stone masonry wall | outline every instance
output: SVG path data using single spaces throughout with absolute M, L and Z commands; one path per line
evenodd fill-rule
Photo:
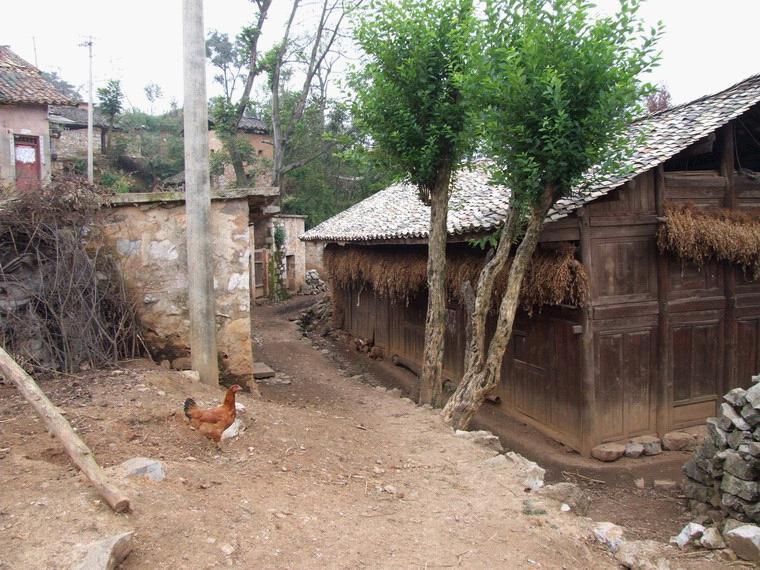
M 325 246 L 325 242 L 313 241 L 304 242 L 306 258 L 306 269 L 309 270 L 314 269 L 322 276 L 324 276 L 323 254 Z
M 760 375 L 753 377 L 751 389 L 735 388 L 725 395 L 718 417 L 707 419 L 707 438 L 683 468 L 688 478 L 684 486 L 684 493 L 689 499 L 693 510 L 706 512 L 714 518 L 728 517 L 746 522 L 760 522 Z
M 299 291 L 303 286 L 305 282 L 305 248 L 304 243 L 298 238 L 304 231 L 304 224 L 305 216 L 293 215 L 281 215 L 274 216 L 273 220 L 274 224 L 283 226 L 285 231 L 285 241 L 283 255 L 283 261 L 288 256 L 294 256 L 295 270 L 295 286 L 292 291 Z
M 175 362 L 187 361 L 181 358 L 189 355 L 189 316 L 187 304 L 187 260 L 185 234 L 186 221 L 184 201 L 161 202 L 154 193 L 148 201 L 116 205 L 105 213 L 106 241 L 122 270 L 127 286 L 137 302 L 138 317 L 146 331 L 146 340 L 155 358 Z M 249 379 L 253 369 L 250 320 L 250 244 L 247 198 L 212 200 L 213 261 L 220 371 L 232 377 Z

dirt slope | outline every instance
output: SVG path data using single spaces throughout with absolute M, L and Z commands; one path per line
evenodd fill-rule
M 218 400 L 223 392 L 188 381 L 184 376 L 141 362 L 125 364 L 126 370 L 44 382 L 43 388 L 62 409 L 105 467 L 139 455 L 163 460 L 168 470 L 165 481 L 128 480 L 122 484 L 135 505 L 133 514 L 118 517 L 102 504 L 12 386 L 0 383 L 0 568 L 66 568 L 75 544 L 86 543 L 125 529 L 135 529 L 135 547 L 124 568 L 209 568 L 219 566 L 243 568 L 524 568 L 615 568 L 614 560 L 590 539 L 590 521 L 559 510 L 559 504 L 545 500 L 547 514 L 523 514 L 527 496 L 513 468 L 495 469 L 482 463 L 494 453 L 452 436 L 434 413 L 350 377 L 356 370 L 340 370 L 336 363 L 300 336 L 282 308 L 260 307 L 256 316 L 257 354 L 293 383 L 262 388 L 262 400 L 242 395 L 248 429 L 237 439 L 224 443 L 221 452 L 186 425 L 181 413 L 182 402 L 190 395 L 206 406 Z

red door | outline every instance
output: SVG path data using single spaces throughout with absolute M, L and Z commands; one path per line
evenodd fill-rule
M 31 190 L 39 188 L 40 184 L 40 158 L 39 137 L 15 135 L 15 159 L 16 187 L 20 190 Z

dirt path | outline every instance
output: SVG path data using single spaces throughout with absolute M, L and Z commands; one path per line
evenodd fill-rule
M 615 561 L 590 538 L 590 520 L 559 511 L 559 503 L 542 498 L 546 513 L 530 514 L 524 503 L 529 499 L 513 466 L 494 468 L 483 463 L 495 453 L 453 436 L 432 412 L 352 377 L 357 370 L 342 369 L 328 354 L 315 350 L 290 321 L 299 300 L 288 305 L 257 307 L 255 352 L 291 384 L 263 386 L 261 400 L 242 395 L 248 429 L 239 438 L 225 443 L 221 452 L 186 426 L 180 411 L 185 396 L 210 405 L 222 392 L 189 381 L 182 374 L 135 362 L 127 370 L 47 381 L 42 387 L 65 412 L 104 466 L 112 466 L 137 455 L 163 460 L 168 471 L 165 481 L 129 480 L 122 482 L 136 507 L 130 516 L 115 516 L 100 502 L 11 386 L 0 383 L 0 568 L 66 568 L 75 547 L 125 529 L 135 529 L 135 547 L 124 568 L 210 568 L 220 566 L 243 568 L 592 568 L 616 567 Z

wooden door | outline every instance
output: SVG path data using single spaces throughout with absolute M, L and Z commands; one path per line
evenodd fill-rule
M 268 294 L 268 249 L 259 249 L 254 251 L 254 286 L 255 284 L 254 295 L 255 298 L 267 296 Z
M 288 291 L 293 291 L 296 289 L 295 268 L 295 255 L 286 255 L 286 265 L 287 287 Z
M 22 190 L 31 190 L 39 188 L 40 184 L 40 175 L 41 169 L 39 137 L 17 135 L 14 137 L 15 149 L 15 162 L 16 184 L 17 189 Z

